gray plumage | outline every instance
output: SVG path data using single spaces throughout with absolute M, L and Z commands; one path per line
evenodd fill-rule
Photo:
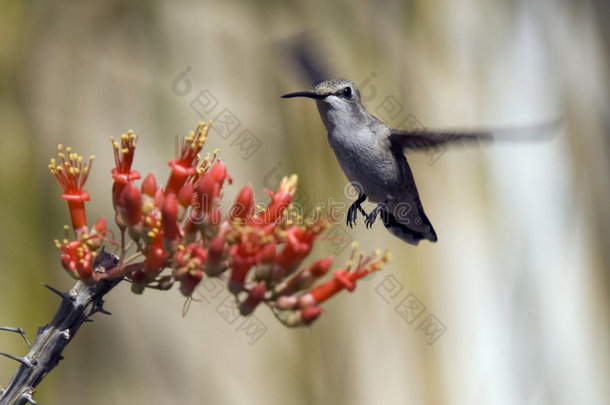
M 488 131 L 449 131 L 424 129 L 418 130 L 397 130 L 391 128 L 367 112 L 361 102 L 359 90 L 351 81 L 344 79 L 332 79 L 320 83 L 311 91 L 304 91 L 286 94 L 283 98 L 306 97 L 315 99 L 322 120 L 328 132 L 328 140 L 344 173 L 359 193 L 359 197 L 348 210 L 347 223 L 350 227 L 354 224 L 359 212 L 366 217 L 365 225 L 370 228 L 380 214 L 386 228 L 393 234 L 409 244 L 417 245 L 422 238 L 436 243 L 437 236 L 423 209 L 410 167 L 404 154 L 405 149 L 422 150 L 439 147 L 446 144 L 475 143 L 480 139 L 492 140 L 492 133 Z M 367 198 L 378 205 L 370 214 L 366 214 L 360 204 Z

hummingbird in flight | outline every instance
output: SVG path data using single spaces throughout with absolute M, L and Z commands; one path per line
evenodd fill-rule
M 358 197 L 350 206 L 347 213 L 347 225 L 351 228 L 356 221 L 359 212 L 364 216 L 366 228 L 370 228 L 380 216 L 384 225 L 391 233 L 409 244 L 416 245 L 423 239 L 433 242 L 437 242 L 437 235 L 423 208 L 412 172 L 404 153 L 408 150 L 421 151 L 444 147 L 450 144 L 476 143 L 480 140 L 490 140 L 495 138 L 494 132 L 488 131 L 438 130 L 425 128 L 408 130 L 394 129 L 367 112 L 361 101 L 359 90 L 354 83 L 345 79 L 330 79 L 317 84 L 312 91 L 302 91 L 285 94 L 282 98 L 305 97 L 316 100 L 318 111 L 328 134 L 328 140 L 344 173 L 357 191 Z M 367 215 L 361 204 L 367 199 L 378 205 Z

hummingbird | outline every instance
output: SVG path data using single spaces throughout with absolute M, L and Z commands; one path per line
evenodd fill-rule
M 350 206 L 347 213 L 347 224 L 350 228 L 356 223 L 358 212 L 363 215 L 368 230 L 380 216 L 384 225 L 391 233 L 409 244 L 416 245 L 423 239 L 433 242 L 437 242 L 437 235 L 423 208 L 412 172 L 404 153 L 408 150 L 421 151 L 444 147 L 449 144 L 476 143 L 480 140 L 492 140 L 494 135 L 492 131 L 438 130 L 425 128 L 408 130 L 396 129 L 390 127 L 369 113 L 362 104 L 359 91 L 355 84 L 345 79 L 330 79 L 317 84 L 313 90 L 296 92 L 285 94 L 281 98 L 306 97 L 316 100 L 317 107 L 328 136 L 328 140 L 344 173 L 358 193 L 358 197 Z M 377 205 L 368 215 L 362 207 L 362 203 L 367 199 Z

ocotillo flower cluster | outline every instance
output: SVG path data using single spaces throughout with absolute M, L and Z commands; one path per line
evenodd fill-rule
M 90 284 L 106 279 L 127 278 L 132 284 L 132 291 L 139 294 L 147 288 L 166 290 L 178 282 L 181 293 L 190 299 L 197 286 L 204 277 L 216 277 L 227 282 L 229 291 L 234 295 L 241 315 L 251 314 L 261 302 L 267 304 L 282 322 L 289 326 L 308 325 L 321 314 L 320 304 L 343 289 L 354 290 L 357 280 L 378 269 L 389 260 L 389 253 L 353 256 L 345 267 L 336 270 L 328 281 L 321 280 L 330 270 L 332 257 L 322 258 L 305 267 L 301 265 L 332 220 L 331 216 L 315 213 L 309 219 L 294 215 L 290 208 L 297 184 L 297 175 L 285 177 L 276 191 L 267 191 L 271 200 L 263 209 L 255 204 L 251 186 L 245 185 L 223 216 L 222 204 L 224 184 L 232 182 L 225 164 L 217 158 L 217 151 L 202 158 L 201 154 L 210 126 L 200 122 L 196 129 L 182 139 L 174 159 L 168 161 L 171 171 L 165 184 L 159 184 L 153 174 L 149 174 L 137 185 L 141 173 L 132 168 L 137 138 L 131 130 L 116 140 L 111 138 L 115 163 L 112 173 L 113 184 L 111 193 L 115 221 L 120 231 L 120 241 L 112 241 L 104 218 L 100 219 L 89 229 L 84 203 L 91 197 L 83 188 L 90 172 L 93 155 L 87 163 L 69 148 L 59 147 L 59 159 L 52 159 L 49 167 L 64 190 L 62 198 L 67 201 L 75 237 L 70 239 L 67 225 L 65 239 L 55 242 L 61 253 L 62 266 L 74 277 Z M 104 241 L 113 244 L 119 256 L 118 265 L 112 269 L 94 268 L 93 261 Z

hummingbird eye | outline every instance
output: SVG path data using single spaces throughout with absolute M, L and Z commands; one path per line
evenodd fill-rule
M 342 94 L 347 98 L 351 98 L 352 96 L 352 90 L 350 86 L 346 87 L 342 90 Z

